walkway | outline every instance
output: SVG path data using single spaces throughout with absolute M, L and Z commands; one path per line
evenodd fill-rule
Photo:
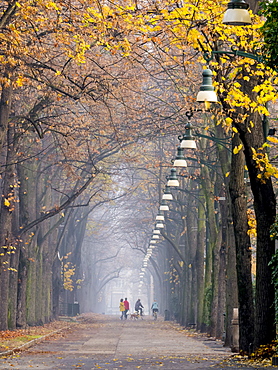
M 149 317 L 135 321 L 130 320 L 122 321 L 117 317 L 96 315 L 77 326 L 38 344 L 19 354 L 6 358 L 0 358 L 0 369 L 8 369 L 25 370 L 31 368 L 42 370 L 49 369 L 71 369 L 76 368 L 86 370 L 98 369 L 117 370 L 123 369 L 130 370 L 140 369 L 144 370 L 151 369 L 175 370 L 182 369 L 208 369 L 212 367 L 216 369 L 230 368 L 239 369 L 223 361 L 232 355 L 229 349 L 224 348 L 220 342 L 203 337 L 197 337 L 192 333 L 181 330 L 179 326 L 171 322 L 165 322 L 161 319 L 155 322 Z M 245 369 L 252 369 L 252 367 L 245 367 Z

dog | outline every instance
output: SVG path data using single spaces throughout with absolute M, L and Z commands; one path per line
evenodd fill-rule
M 138 320 L 139 316 L 139 312 L 135 312 L 135 313 L 130 314 L 130 319 L 133 320 Z

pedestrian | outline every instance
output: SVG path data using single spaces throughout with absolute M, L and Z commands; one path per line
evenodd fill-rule
M 125 308 L 123 300 L 123 298 L 121 298 L 120 301 L 119 310 L 120 308 L 121 315 L 120 319 L 123 320 L 125 316 Z
M 141 299 L 138 299 L 135 304 L 135 311 L 140 313 L 140 316 L 142 316 L 142 309 L 144 308 L 140 300 Z
M 129 310 L 129 303 L 126 297 L 124 301 L 125 313 L 125 319 L 127 319 L 127 314 Z

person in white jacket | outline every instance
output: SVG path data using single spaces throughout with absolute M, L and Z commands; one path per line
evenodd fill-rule
M 153 315 L 155 311 L 157 314 L 158 310 L 158 304 L 155 299 L 151 307 L 151 308 Z

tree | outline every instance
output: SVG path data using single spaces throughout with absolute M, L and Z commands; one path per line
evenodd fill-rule
M 274 70 L 277 70 L 278 66 L 277 49 L 277 35 L 278 27 L 277 18 L 278 14 L 277 1 L 272 2 L 266 1 L 262 1 L 261 6 L 260 12 L 266 19 L 266 20 L 260 30 L 262 34 L 264 40 L 263 49 L 263 56 L 265 64 Z

